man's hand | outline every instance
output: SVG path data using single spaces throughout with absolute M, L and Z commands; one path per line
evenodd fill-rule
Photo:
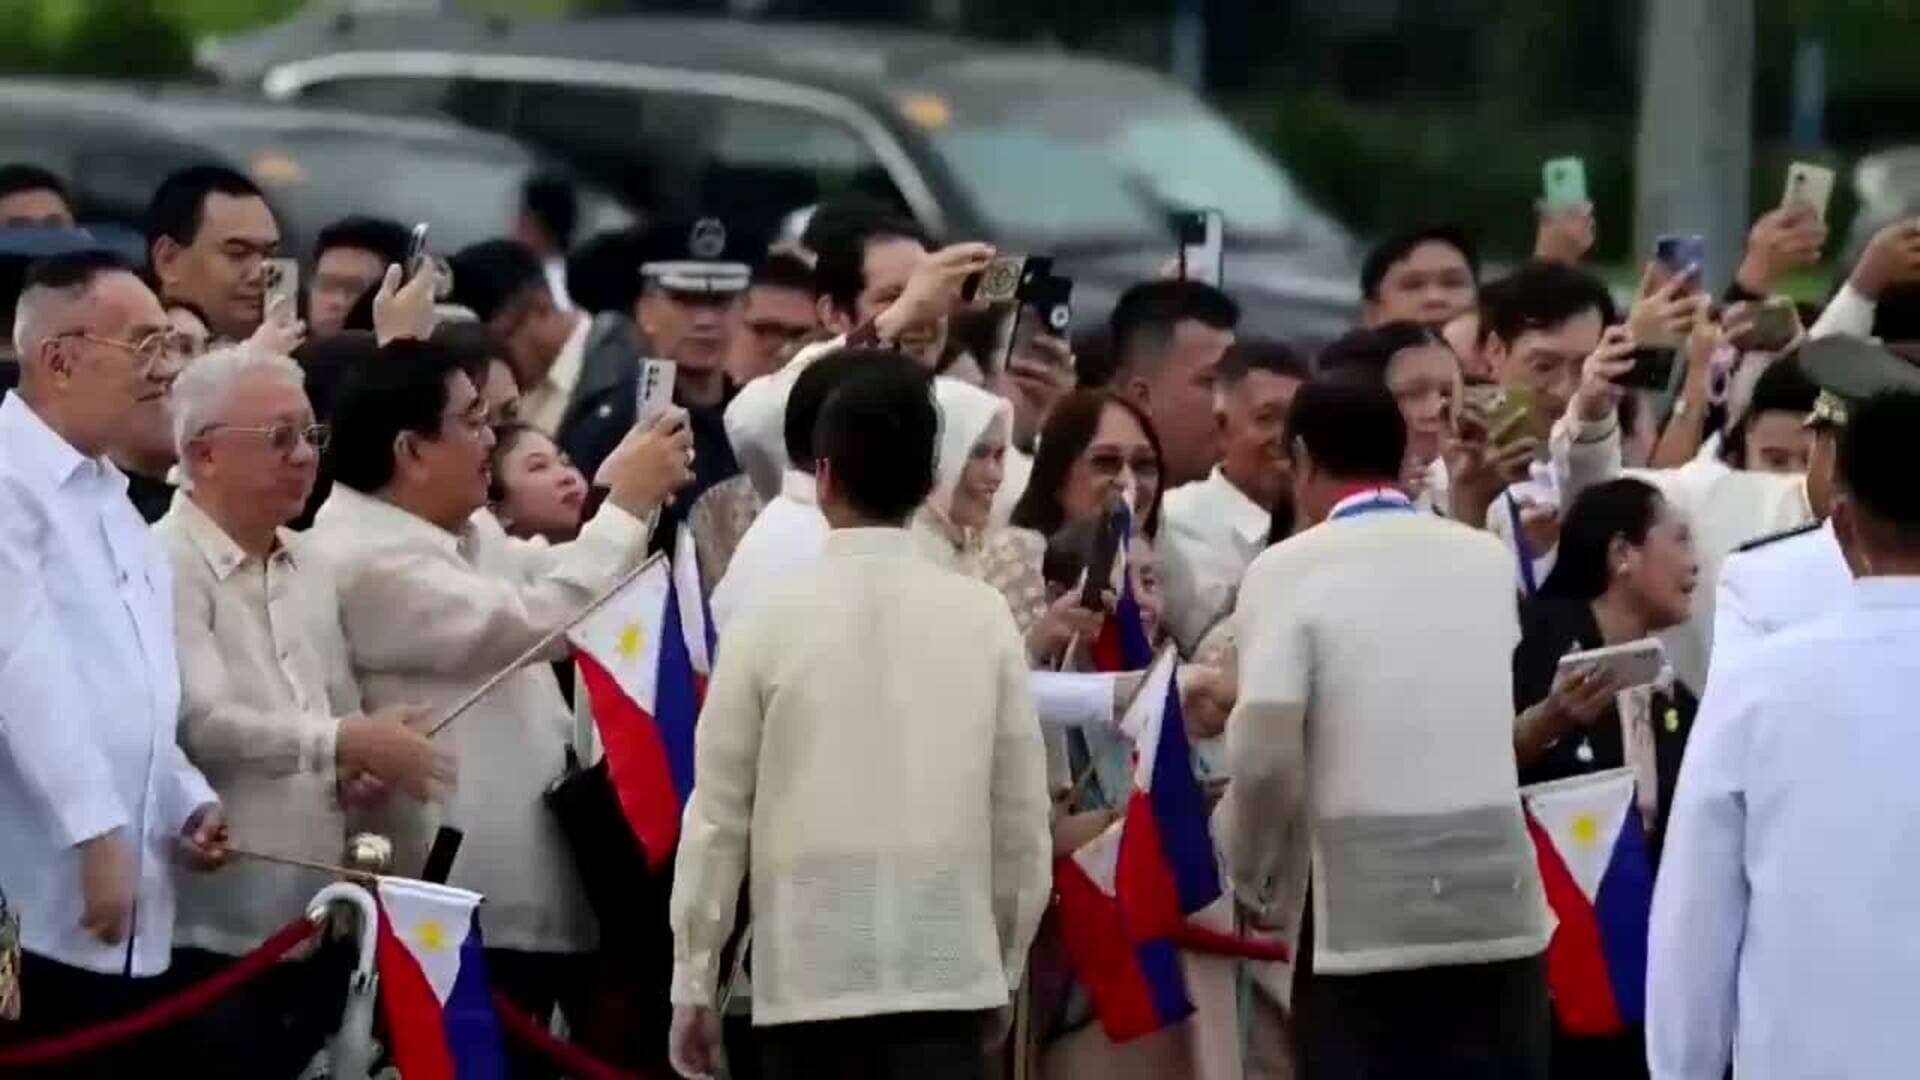
M 1208 739 L 1217 737 L 1224 733 L 1227 721 L 1236 701 L 1237 689 L 1233 675 L 1219 668 L 1190 664 L 1181 667 L 1177 675 L 1181 705 L 1187 733 L 1190 739 Z
M 1805 203 L 1796 203 L 1766 212 L 1750 229 L 1744 256 L 1734 279 L 1740 287 L 1756 295 L 1769 295 L 1780 277 L 1787 272 L 1818 263 L 1828 235 L 1827 226 L 1814 209 Z
M 1543 203 L 1538 203 L 1534 258 L 1539 261 L 1576 265 L 1595 244 L 1596 224 L 1591 203 L 1550 209 Z
M 214 870 L 223 865 L 230 856 L 230 836 L 222 805 L 217 802 L 206 804 L 196 810 L 183 827 L 180 848 L 182 859 L 193 869 L 203 872 Z
M 399 264 L 389 265 L 373 301 L 373 317 L 376 339 L 380 346 L 399 339 L 425 340 L 432 334 L 435 322 L 436 269 L 432 259 L 425 259 L 412 278 L 402 284 L 403 271 Z
M 365 771 L 351 774 L 340 774 L 336 786 L 336 796 L 342 808 L 349 811 L 370 809 L 378 806 L 385 801 L 391 791 L 387 784 Z
M 1849 285 L 1869 299 L 1877 301 L 1888 287 L 1920 280 L 1920 219 L 1909 218 L 1886 226 L 1876 232 L 1862 253 L 1849 277 Z
M 1017 355 L 1009 358 L 1004 372 L 1009 396 L 1018 395 L 1034 416 L 1045 417 L 1060 399 L 1075 388 L 1077 380 L 1074 357 L 1070 347 L 1065 341 L 1049 336 L 1036 336 L 1031 343 L 1032 350 L 1046 357 L 1046 363 L 1034 363 Z
M 1635 362 L 1631 355 L 1635 348 L 1635 341 L 1627 329 L 1616 326 L 1607 329 L 1598 346 L 1583 362 L 1580 384 L 1573 399 L 1572 408 L 1577 418 L 1585 423 L 1599 423 L 1614 415 L 1624 392 L 1617 384 L 1617 380 L 1632 370 Z
M 1465 405 L 1454 431 L 1443 446 L 1451 485 L 1451 510 L 1455 519 L 1477 528 L 1483 525 L 1488 507 L 1508 485 L 1526 479 L 1539 448 L 1539 438 L 1523 426 L 1529 414 L 1516 412 L 1495 430 L 1488 431 L 1488 420 L 1474 404 Z
M 983 243 L 960 243 L 930 254 L 911 275 L 902 293 L 875 321 L 875 328 L 881 340 L 896 341 L 911 331 L 928 326 L 947 316 L 959 302 L 960 292 L 967 277 L 985 270 L 996 254 L 993 246 Z
M 678 1075 L 689 1080 L 705 1080 L 716 1076 L 724 1060 L 721 1020 L 716 1010 L 709 1006 L 694 1006 L 676 1005 L 673 1010 L 669 1043 L 669 1063 Z
M 1704 318 L 1709 308 L 1709 299 L 1696 288 L 1699 269 L 1692 268 L 1662 280 L 1658 276 L 1664 270 L 1656 263 L 1650 263 L 1644 272 L 1640 287 L 1625 324 L 1636 342 L 1647 345 L 1677 345 L 1686 339 L 1698 321 Z
M 117 944 L 125 940 L 132 912 L 136 871 L 133 856 L 121 829 L 115 829 L 80 843 L 82 910 L 78 921 L 82 929 L 104 944 Z
M 409 705 L 391 705 L 367 715 L 351 716 L 340 720 L 336 736 L 336 771 L 350 787 L 368 776 L 379 784 L 379 790 L 399 789 L 422 801 L 436 801 L 455 785 L 455 765 L 451 756 L 439 750 L 424 732 L 429 720 L 425 709 Z M 363 797 L 374 792 L 356 790 L 351 797 Z
M 1070 855 L 1105 832 L 1121 815 L 1120 811 L 1112 809 L 1098 809 L 1062 814 L 1054 819 L 1051 829 L 1053 855 L 1056 859 Z
M 604 462 L 594 478 L 595 484 L 609 487 L 609 502 L 636 517 L 643 517 L 668 501 L 673 494 L 692 481 L 692 436 L 685 411 L 675 408 L 649 427 L 631 429 Z

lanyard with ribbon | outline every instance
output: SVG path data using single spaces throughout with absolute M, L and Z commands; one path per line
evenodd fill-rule
M 1389 487 L 1373 487 L 1360 490 L 1346 496 L 1337 502 L 1329 513 L 1328 520 L 1340 520 L 1378 512 L 1412 512 L 1415 508 L 1411 499 L 1397 489 Z

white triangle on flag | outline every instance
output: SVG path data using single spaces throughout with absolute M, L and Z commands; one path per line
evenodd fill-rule
M 692 529 L 683 523 L 679 528 L 672 563 L 673 582 L 681 619 L 681 625 L 692 667 L 697 674 L 706 675 L 711 673 L 712 659 L 707 653 L 706 603 Z
M 1095 887 L 1110 896 L 1116 894 L 1117 866 L 1124 821 L 1115 821 L 1099 835 L 1074 851 L 1071 857 Z
M 1527 809 L 1552 841 L 1561 859 L 1589 902 L 1595 899 L 1634 798 L 1634 774 L 1629 767 L 1539 784 L 1521 790 Z
M 441 1004 L 445 1005 L 459 974 L 461 950 L 472 929 L 474 912 L 482 899 L 481 894 L 456 887 L 402 878 L 382 877 L 378 879 L 379 900 L 395 936 L 414 958 Z
M 1145 790 L 1149 789 L 1160 740 L 1160 726 L 1165 714 L 1169 688 L 1177 670 L 1177 653 L 1170 647 L 1163 650 L 1149 669 L 1121 718 L 1120 730 L 1133 741 L 1135 752 L 1133 779 L 1135 787 Z
M 659 640 L 663 623 L 671 571 L 667 561 L 656 559 L 588 616 L 575 625 L 567 636 L 575 649 L 590 656 L 604 668 L 636 706 L 650 714 L 655 711 Z

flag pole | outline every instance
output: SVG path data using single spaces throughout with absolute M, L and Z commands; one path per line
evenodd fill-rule
M 663 551 L 650 555 L 628 571 L 575 615 L 548 633 L 453 706 L 426 732 L 430 736 L 437 735 L 508 677 L 535 660 L 568 632 L 603 606 L 629 584 L 666 556 Z

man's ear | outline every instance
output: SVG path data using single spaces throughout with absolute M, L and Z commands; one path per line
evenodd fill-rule
M 1142 410 L 1151 414 L 1149 381 L 1142 376 L 1134 375 L 1123 380 L 1118 391 Z
M 831 298 L 825 295 L 821 295 L 816 298 L 816 311 L 822 327 L 837 336 L 850 333 L 854 327 L 850 318 L 839 311 L 835 306 Z
M 167 284 L 177 276 L 174 272 L 180 257 L 185 249 L 177 240 L 163 233 L 152 242 L 149 248 L 149 262 L 153 270 L 154 275 L 164 295 Z

